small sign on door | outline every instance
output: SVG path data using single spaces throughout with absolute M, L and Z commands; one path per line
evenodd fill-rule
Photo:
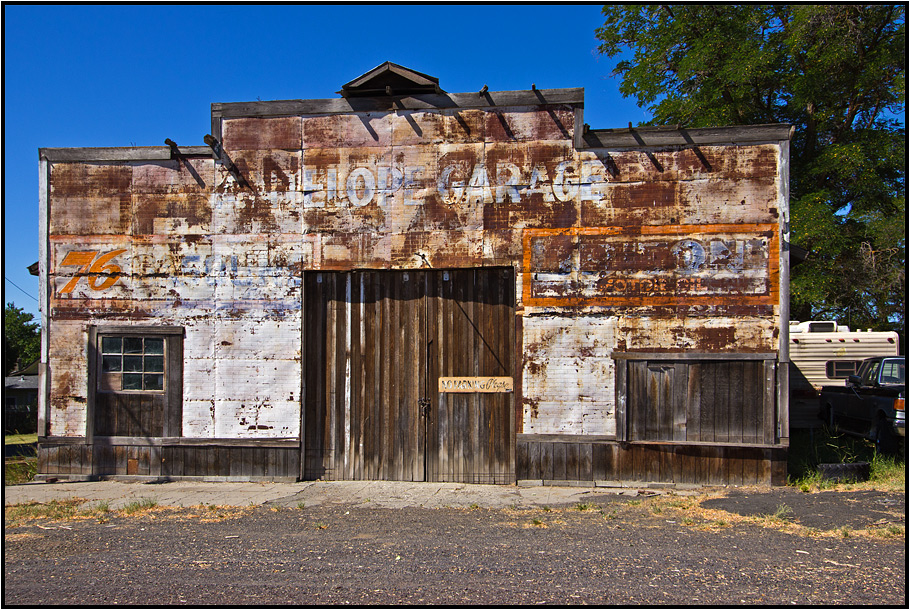
M 513 379 L 510 377 L 439 377 L 438 391 L 441 393 L 470 393 L 474 392 L 485 393 L 509 393 L 513 392 Z

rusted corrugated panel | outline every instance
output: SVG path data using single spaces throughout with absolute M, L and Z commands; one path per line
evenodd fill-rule
M 513 230 L 484 230 L 483 235 L 483 266 L 495 266 L 514 265 L 516 261 L 522 259 L 522 230 L 517 229 Z M 520 280 L 520 275 L 516 278 Z
M 392 268 L 418 268 L 422 267 L 445 268 L 463 268 L 479 266 L 482 257 L 483 233 L 478 230 L 466 230 L 462 231 L 413 231 L 392 235 Z
M 484 128 L 484 139 L 488 142 L 548 141 L 566 140 L 572 141 L 575 129 L 574 120 L 574 107 L 563 105 L 553 105 L 543 109 L 536 107 L 514 108 L 499 109 L 486 113 Z
M 594 150 L 580 153 L 581 170 L 586 194 L 581 196 L 582 226 L 628 226 L 674 224 L 754 223 L 776 221 L 778 214 L 777 185 L 779 178 L 776 163 L 776 145 L 699 147 L 695 149 L 644 151 L 622 151 Z
M 86 234 L 124 235 L 129 233 L 132 215 L 131 187 L 132 169 L 129 165 L 116 164 L 112 165 L 77 163 L 54 163 L 50 169 L 49 195 L 53 203 L 49 223 L 49 234 L 81 235 Z
M 279 117 L 275 118 L 247 118 L 227 119 L 222 122 L 223 147 L 228 151 L 243 150 L 277 149 L 292 150 L 300 150 L 302 140 L 302 126 L 300 117 Z
M 696 316 L 688 315 L 684 317 L 652 316 L 635 317 L 626 315 L 619 321 L 616 333 L 616 347 L 617 351 L 718 353 L 725 354 L 740 352 L 744 353 L 773 352 L 773 347 L 777 342 L 777 326 L 773 317 L 727 316 L 712 314 L 707 316 Z

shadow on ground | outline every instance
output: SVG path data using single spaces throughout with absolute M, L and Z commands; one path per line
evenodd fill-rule
M 18 457 L 20 456 L 33 457 L 37 454 L 36 443 L 22 443 L 20 444 L 10 444 L 4 445 L 4 457 Z
M 744 516 L 760 516 L 773 515 L 785 507 L 791 520 L 803 526 L 824 530 L 831 530 L 846 527 L 853 529 L 862 529 L 893 524 L 904 525 L 904 516 L 906 509 L 906 499 L 903 494 L 877 491 L 826 491 L 815 493 L 807 493 L 791 488 L 775 488 L 752 493 L 748 490 L 730 490 L 725 497 L 702 501 L 701 505 L 706 508 L 718 509 Z

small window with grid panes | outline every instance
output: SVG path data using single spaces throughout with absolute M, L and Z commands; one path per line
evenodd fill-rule
M 101 364 L 100 387 L 101 391 L 126 392 L 161 392 L 165 390 L 165 339 L 161 337 L 117 336 L 101 336 Z

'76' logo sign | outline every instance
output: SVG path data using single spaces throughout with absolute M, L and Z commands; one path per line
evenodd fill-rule
M 96 291 L 107 290 L 121 277 L 121 269 L 117 264 L 108 263 L 116 256 L 126 251 L 125 249 L 119 249 L 101 254 L 97 251 L 70 251 L 60 263 L 60 267 L 73 266 L 79 266 L 80 268 L 68 283 L 60 290 L 60 294 L 72 293 L 81 278 L 86 277 L 90 288 Z

